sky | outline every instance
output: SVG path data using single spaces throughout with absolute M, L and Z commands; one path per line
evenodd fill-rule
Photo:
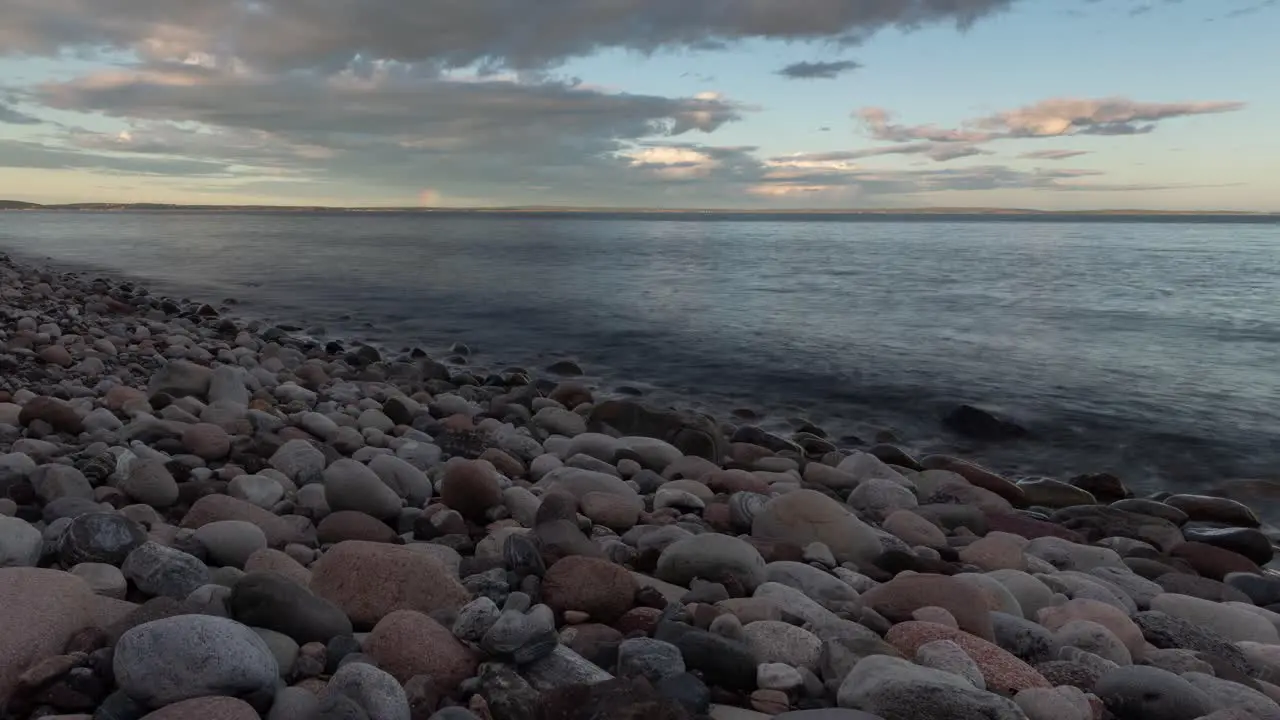
M 0 199 L 65 202 L 462 207 L 527 206 L 790 209 L 954 207 L 1280 211 L 1280 43 L 1280 0 L 323 0 L 0 0 Z

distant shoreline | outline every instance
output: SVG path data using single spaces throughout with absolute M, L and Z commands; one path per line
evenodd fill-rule
M 573 207 L 514 207 L 468 208 L 293 206 L 251 205 L 177 205 L 146 203 L 119 204 L 109 203 L 40 204 L 0 200 L 0 211 L 27 212 L 201 212 L 252 213 L 419 214 L 450 216 L 567 217 L 623 219 L 746 220 L 903 221 L 979 221 L 1172 222 L 1280 223 L 1280 212 L 1121 210 L 1052 211 L 1012 208 L 830 209 L 800 209 L 796 210 L 613 208 Z

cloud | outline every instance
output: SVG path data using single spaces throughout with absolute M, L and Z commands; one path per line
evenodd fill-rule
M 991 152 L 973 145 L 933 142 L 916 142 L 911 143 L 857 150 L 800 154 L 775 157 L 770 160 L 779 163 L 816 163 L 820 164 L 845 162 L 873 157 L 891 155 L 923 155 L 940 162 L 978 155 L 989 154 Z
M 195 56 L 234 58 L 256 68 L 337 68 L 357 58 L 433 63 L 449 69 L 483 63 L 497 67 L 536 68 L 610 48 L 643 51 L 715 47 L 750 39 L 855 43 L 887 27 L 913 28 L 942 22 L 962 27 L 1011 7 L 1015 0 L 795 0 L 782 3 L 757 0 L 719 0 L 713 3 L 678 0 L 543 0 L 523 4 L 507 0 L 325 0 L 5 0 L 0 31 L 0 54 L 55 54 L 61 51 L 100 48 L 136 51 L 151 59 L 181 60 Z
M 787 65 L 776 73 L 790 79 L 833 79 L 842 74 L 861 67 L 860 63 L 853 61 L 834 61 L 830 62 L 799 62 Z
M 1090 154 L 1090 151 L 1080 150 L 1063 150 L 1042 150 L 1024 153 L 1018 156 L 1019 158 L 1026 159 L 1055 160 L 1063 160 L 1088 154 Z
M 896 142 L 928 141 L 938 143 L 958 143 L 973 144 L 1005 139 L 1032 138 L 1050 138 L 1077 135 L 1133 135 L 1153 132 L 1162 121 L 1189 116 L 1230 112 L 1243 109 L 1245 102 L 1206 101 L 1163 103 L 1139 102 L 1124 98 L 1087 99 L 1058 98 L 1043 101 L 1019 108 L 965 121 L 959 128 L 945 128 L 934 125 L 903 125 L 892 122 L 892 114 L 884 108 L 868 107 L 858 110 L 855 115 L 873 139 Z
M 60 170 L 72 169 L 91 170 L 111 174 L 134 175 L 222 177 L 229 175 L 229 168 L 225 163 L 177 158 L 138 157 L 89 152 L 53 147 L 35 142 L 11 140 L 0 140 L 0 168 Z
M 40 119 L 14 109 L 0 102 L 0 123 L 20 125 L 32 125 L 43 124 Z

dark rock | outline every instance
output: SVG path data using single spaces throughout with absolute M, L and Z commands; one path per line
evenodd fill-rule
M 1260 606 L 1267 606 L 1280 604 L 1280 577 L 1271 574 L 1257 575 L 1250 573 L 1228 574 L 1224 579 L 1225 584 L 1242 592 L 1249 597 L 1254 604 Z
M 1056 655 L 1056 644 L 1051 632 L 1039 624 L 1021 617 L 992 611 L 990 615 L 997 645 L 1030 665 L 1035 665 L 1051 661 Z
M 52 427 L 55 431 L 77 435 L 83 431 L 83 423 L 74 407 L 60 400 L 49 397 L 41 396 L 33 398 L 23 405 L 18 417 L 20 425 L 26 427 L 37 421 L 43 421 Z
M 665 677 L 658 681 L 655 689 L 665 698 L 679 702 L 691 715 L 703 715 L 708 712 L 711 701 L 711 692 L 704 682 L 695 675 L 686 672 Z
M 866 451 L 887 464 L 903 467 L 920 472 L 926 468 L 904 450 L 892 444 L 880 443 L 873 446 Z
M 510 534 L 504 542 L 503 549 L 503 558 L 506 569 L 522 578 L 530 575 L 541 577 L 546 573 L 546 567 L 537 544 L 529 538 L 522 535 Z
M 326 674 L 333 674 L 339 667 L 341 662 L 347 657 L 361 652 L 361 644 L 350 634 L 334 636 L 326 644 Z
M 687 720 L 691 716 L 680 703 L 663 697 L 645 679 L 614 679 L 592 685 L 578 685 L 554 689 L 542 695 L 539 720 Z
M 1132 497 L 1133 493 L 1128 489 L 1118 477 L 1108 473 L 1092 473 L 1077 476 L 1069 480 L 1070 484 L 1090 492 L 1099 502 L 1108 503 Z
M 1198 573 L 1202 576 L 1220 581 L 1226 574 L 1238 572 L 1261 574 L 1261 569 L 1252 561 L 1242 555 L 1227 549 L 1199 542 L 1185 542 L 1172 549 L 1171 556 L 1185 560 Z
M 756 681 L 756 663 L 752 651 L 745 644 L 686 625 L 667 621 L 660 623 L 655 633 L 656 639 L 671 643 L 681 650 L 687 669 L 700 671 L 709 684 L 747 691 L 754 689 Z
M 1233 643 L 1216 632 L 1176 617 L 1157 611 L 1139 612 L 1133 619 L 1141 630 L 1145 640 L 1155 647 L 1163 649 L 1177 648 L 1196 651 L 1204 654 L 1217 656 L 1239 672 L 1248 675 L 1252 675 L 1252 669 L 1243 652 Z
M 576 362 L 569 360 L 560 360 L 546 367 L 547 372 L 558 375 L 568 377 L 576 377 L 584 375 L 583 370 Z
M 480 666 L 479 675 L 479 695 L 484 698 L 495 720 L 536 720 L 540 696 L 517 672 L 509 666 L 495 663 L 486 663 Z
M 1192 521 L 1204 521 L 1221 523 L 1241 527 L 1259 527 L 1261 523 L 1254 513 L 1242 503 L 1226 498 L 1199 495 L 1179 494 L 1165 499 L 1164 503 L 1185 512 Z
M 1187 541 L 1208 544 L 1234 552 L 1259 565 L 1264 565 L 1271 561 L 1273 554 L 1273 549 L 1270 541 L 1264 533 L 1254 528 L 1234 527 L 1212 527 L 1200 525 L 1186 525 L 1182 530 Z
M 1051 517 L 1052 521 L 1082 534 L 1090 543 L 1108 537 L 1125 537 L 1144 541 L 1166 551 L 1183 542 L 1183 537 L 1177 525 L 1161 518 L 1126 511 L 1107 506 L 1077 506 L 1057 510 Z
M 1090 665 L 1072 661 L 1051 661 L 1034 666 L 1036 670 L 1053 686 L 1069 686 L 1078 688 L 1086 692 L 1092 692 L 1101 675 L 1100 669 Z
M 1085 544 L 1085 538 L 1079 533 L 1061 526 L 1053 522 L 1042 520 L 1020 513 L 1002 515 L 989 513 L 986 517 L 989 530 L 1014 534 L 1030 540 L 1042 537 L 1057 537 L 1080 544 Z
M 148 537 L 141 526 L 125 517 L 112 513 L 95 512 L 75 517 L 62 535 L 59 544 L 59 560 L 66 569 L 85 562 L 102 563 L 118 566 L 122 564 L 130 552 L 144 543 Z
M 340 608 L 284 577 L 273 573 L 249 573 L 236 582 L 229 599 L 228 606 L 234 619 L 247 625 L 274 630 L 290 637 L 300 644 L 311 642 L 326 642 L 335 637 L 352 634 L 352 624 Z
M 1212 712 L 1213 705 L 1208 696 L 1177 675 L 1158 668 L 1143 666 L 1128 666 L 1114 669 L 1104 674 L 1095 686 L 1094 691 L 1103 701 L 1110 712 L 1125 720 L 1193 720 Z
M 1163 575 L 1154 579 L 1166 592 L 1196 597 L 1215 602 L 1237 601 L 1242 602 L 1248 602 L 1248 596 L 1236 589 L 1219 581 L 1195 575 L 1179 572 Z
M 661 439 L 681 450 L 684 454 L 702 457 L 718 463 L 729 453 L 728 444 L 715 421 L 704 415 L 695 413 L 653 409 L 630 400 L 610 400 L 597 404 L 588 418 L 588 428 L 593 432 L 603 432 L 610 429 L 621 435 L 635 435 Z
M 1025 428 L 1012 421 L 999 417 L 988 411 L 969 405 L 961 405 L 945 415 L 943 419 L 943 425 L 955 433 L 970 438 L 987 441 L 997 441 L 1023 438 L 1029 434 Z
M 1162 576 L 1170 574 L 1177 574 L 1180 570 L 1169 563 L 1148 558 L 1134 557 L 1124 557 L 1123 561 L 1134 573 L 1148 580 L 1156 580 Z
M 1131 498 L 1121 500 L 1111 503 L 1111 507 L 1120 510 L 1153 516 L 1167 520 L 1179 526 L 1185 524 L 1188 520 L 1187 514 L 1178 509 L 1155 500 L 1144 498 Z
M 744 426 L 735 431 L 731 439 L 732 443 L 746 443 L 766 448 L 774 452 L 781 452 L 785 451 L 795 453 L 799 455 L 804 455 L 803 449 L 795 443 L 768 432 L 756 426 Z

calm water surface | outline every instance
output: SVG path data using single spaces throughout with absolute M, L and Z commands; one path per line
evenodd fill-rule
M 437 351 L 464 340 L 482 365 L 537 364 L 572 355 L 607 389 L 625 383 L 644 388 L 655 400 L 718 411 L 744 406 L 766 411 L 775 429 L 802 415 L 834 433 L 871 438 L 878 429 L 890 429 L 919 450 L 958 449 L 1014 473 L 1057 475 L 1111 469 L 1137 487 L 1201 487 L 1227 477 L 1280 477 L 1280 226 L 1259 224 L 748 221 L 364 214 L 92 213 L 0 213 L 0 248 L 22 257 L 88 267 L 146 280 L 157 290 L 213 301 L 234 296 L 245 314 L 326 327 L 330 334 Z M 938 417 L 957 402 L 980 403 L 1020 419 L 1036 437 L 1010 444 L 970 445 L 940 431 Z

